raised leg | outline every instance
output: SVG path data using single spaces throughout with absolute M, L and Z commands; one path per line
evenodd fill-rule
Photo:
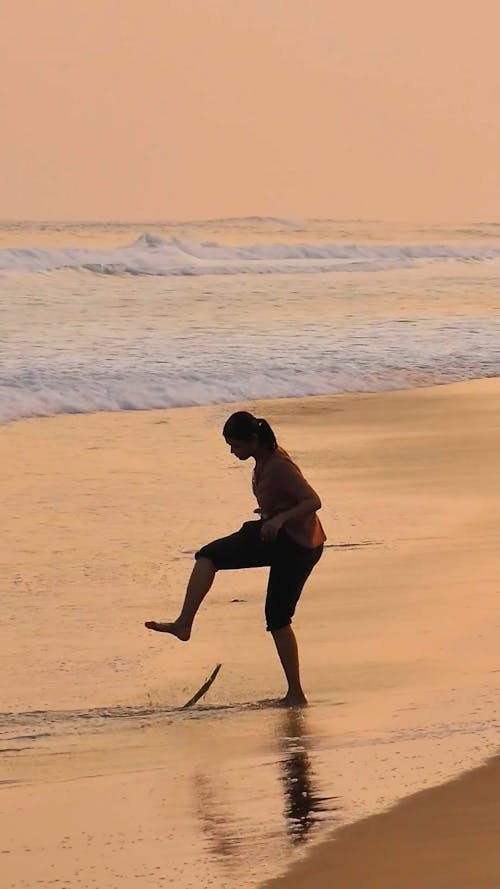
M 192 625 L 197 612 L 202 602 L 212 585 L 216 571 L 215 567 L 211 560 L 201 556 L 196 561 L 189 579 L 182 608 L 177 620 L 170 622 L 146 621 L 145 625 L 148 629 L 172 634 L 182 641 L 189 641 Z

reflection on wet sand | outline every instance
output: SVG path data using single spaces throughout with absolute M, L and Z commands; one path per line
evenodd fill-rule
M 198 772 L 194 776 L 194 785 L 197 804 L 196 808 L 203 832 L 208 842 L 210 851 L 216 858 L 229 860 L 237 854 L 238 842 L 239 838 L 231 828 L 230 819 L 224 810 L 225 808 L 218 798 L 216 782 L 206 774 Z
M 336 797 L 321 796 L 316 789 L 316 781 L 312 768 L 308 748 L 307 714 L 305 710 L 289 709 L 284 712 L 279 739 L 280 747 L 284 757 L 280 760 L 282 786 L 284 791 L 285 812 L 288 836 L 294 845 L 305 842 L 309 834 L 326 812 L 331 813 L 341 807 L 332 804 Z
M 273 734 L 276 739 L 279 759 L 261 763 L 260 770 L 265 792 L 255 794 L 255 774 L 252 779 L 245 773 L 236 776 L 239 790 L 236 797 L 226 777 L 221 780 L 216 774 L 198 770 L 193 777 L 197 813 L 202 831 L 211 854 L 227 866 L 242 864 L 251 857 L 268 853 L 262 848 L 271 843 L 274 858 L 286 857 L 290 850 L 309 841 L 322 823 L 330 822 L 340 807 L 337 797 L 326 795 L 319 790 L 317 777 L 314 773 L 310 754 L 311 734 L 308 728 L 308 714 L 305 710 L 287 709 L 278 712 L 273 723 Z M 277 793 L 269 792 L 274 783 Z

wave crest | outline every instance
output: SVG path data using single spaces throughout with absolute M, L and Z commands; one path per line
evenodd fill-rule
M 416 263 L 440 261 L 482 261 L 500 258 L 500 245 L 479 246 L 471 245 L 452 246 L 435 244 L 397 245 L 342 243 L 282 243 L 247 246 L 226 246 L 211 242 L 195 243 L 174 238 L 164 239 L 152 233 L 145 233 L 129 245 L 105 249 L 63 248 L 5 248 L 0 250 L 0 273 L 47 272 L 65 269 L 80 269 L 99 274 L 118 274 L 167 276 L 301 273 L 347 271 L 373 271 L 408 267 Z

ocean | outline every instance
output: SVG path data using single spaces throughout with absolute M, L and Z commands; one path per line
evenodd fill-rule
M 427 226 L 356 220 L 284 220 L 269 217 L 169 223 L 4 223 L 0 225 L 0 422 L 59 414 L 133 410 L 346 392 L 369 392 L 430 385 L 500 374 L 500 223 Z
M 311 432 L 305 403 L 273 405 L 274 416 L 323 502 L 321 516 L 329 537 L 324 556 L 302 596 L 297 616 L 303 676 L 311 707 L 300 712 L 265 705 L 283 691 L 281 671 L 263 622 L 263 572 L 222 572 L 203 607 L 190 645 L 144 630 L 144 620 L 176 615 L 196 548 L 253 515 L 249 469 L 212 444 L 217 407 L 156 417 L 145 413 L 61 419 L 64 414 L 145 409 L 331 393 L 384 391 L 500 374 L 500 224 L 429 227 L 364 221 L 233 219 L 199 223 L 5 224 L 0 226 L 0 402 L 3 528 L 0 561 L 1 622 L 0 813 L 4 885 L 18 889 L 37 883 L 110 887 L 178 885 L 252 889 L 297 861 L 331 831 L 480 764 L 498 749 L 498 626 L 494 603 L 497 592 L 496 390 L 482 384 L 466 392 L 411 392 L 400 398 L 357 400 L 311 410 Z M 183 708 L 218 662 L 224 667 L 206 698 L 188 711 Z M 62 421 L 16 424 L 16 419 L 54 416 Z

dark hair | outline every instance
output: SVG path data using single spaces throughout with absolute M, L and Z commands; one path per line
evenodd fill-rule
M 253 435 L 257 435 L 260 444 L 266 448 L 272 451 L 277 448 L 277 441 L 274 433 L 268 422 L 262 418 L 257 418 L 250 413 L 245 411 L 239 411 L 230 415 L 225 424 L 223 430 L 223 435 L 226 439 L 233 439 L 241 441 L 249 441 Z

